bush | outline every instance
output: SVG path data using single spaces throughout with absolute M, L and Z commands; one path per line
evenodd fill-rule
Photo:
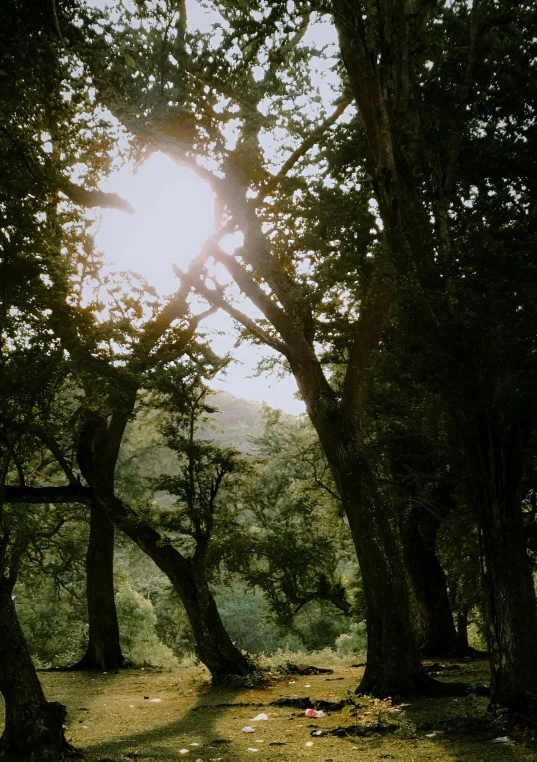
M 299 637 L 291 633 L 285 633 L 271 620 L 266 598 L 260 590 L 256 589 L 252 590 L 240 582 L 236 582 L 232 585 L 218 590 L 216 596 L 217 604 L 225 627 L 231 638 L 240 649 L 253 653 L 273 654 L 279 649 L 300 648 L 302 644 Z
M 50 577 L 43 576 L 31 586 L 22 584 L 17 586 L 16 590 L 18 602 L 17 613 L 31 654 L 38 668 L 63 667 L 77 662 L 83 654 L 88 635 L 88 626 L 85 620 L 85 602 L 63 592 L 59 594 L 57 586 Z
M 152 604 L 139 593 L 132 589 L 126 581 L 120 581 L 116 595 L 116 602 L 120 633 L 121 648 L 127 660 L 138 666 L 157 666 L 170 669 L 176 667 L 178 663 L 170 649 L 159 640 L 155 628 L 157 620 Z
M 340 657 L 344 657 L 361 652 L 367 651 L 367 643 L 366 626 L 365 622 L 356 622 L 351 624 L 348 633 L 344 633 L 338 636 L 335 641 L 336 651 Z
M 177 658 L 184 659 L 192 655 L 194 651 L 194 638 L 185 609 L 176 592 L 170 584 L 156 595 L 153 601 L 153 609 L 156 616 L 155 630 L 160 641 L 168 647 Z

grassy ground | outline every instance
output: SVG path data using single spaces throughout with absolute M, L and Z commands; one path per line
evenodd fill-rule
M 310 697 L 315 700 L 339 701 L 347 690 L 355 689 L 363 670 L 339 664 L 332 675 L 304 676 L 280 676 L 264 688 L 232 690 L 211 688 L 203 668 L 187 667 L 170 673 L 156 670 L 126 670 L 118 674 L 40 673 L 48 699 L 64 702 L 68 709 L 66 734 L 91 762 L 129 760 L 162 762 L 184 758 L 193 762 L 237 762 L 257 757 L 266 760 L 307 760 L 311 762 L 334 762 L 384 760 L 403 762 L 432 760 L 436 762 L 528 762 L 537 758 L 537 743 L 526 735 L 508 731 L 512 744 L 490 743 L 493 738 L 506 733 L 505 729 L 490 724 L 485 711 L 486 698 L 451 698 L 411 700 L 401 707 L 392 707 L 386 702 L 374 702 L 358 709 L 356 717 L 350 716 L 347 710 L 334 712 L 321 719 L 308 719 L 301 709 L 274 706 L 270 703 L 282 697 Z M 323 734 L 336 726 L 377 725 L 396 724 L 398 729 L 371 733 L 366 737 L 336 737 Z M 449 679 L 448 675 L 473 683 L 486 682 L 485 664 L 464 665 L 464 670 L 442 672 L 442 679 Z M 270 715 L 267 721 L 251 722 L 260 711 Z M 242 733 L 242 728 L 248 724 L 256 728 L 253 734 Z M 309 734 L 316 729 L 324 731 L 319 738 Z M 188 754 L 181 755 L 180 749 L 189 749 Z

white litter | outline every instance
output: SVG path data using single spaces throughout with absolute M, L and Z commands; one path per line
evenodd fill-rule
M 251 733 L 255 732 L 253 727 L 247 726 L 242 729 L 242 732 L 247 733 Z
M 436 737 L 437 733 L 429 733 L 431 734 L 426 734 L 426 738 L 432 738 Z
M 247 751 L 252 752 L 256 752 L 259 750 L 256 748 L 249 747 L 247 750 Z
M 188 745 L 191 745 L 189 746 L 196 747 L 200 745 L 201 744 L 194 742 Z
M 189 749 L 180 749 L 179 752 L 180 754 L 185 755 L 189 753 Z
M 252 721 L 257 721 L 268 720 L 269 718 L 267 714 L 265 713 L 261 713 L 254 717 Z
M 510 738 L 506 736 L 502 737 L 498 737 L 494 739 L 491 740 L 491 743 L 510 743 Z
M 160 703 L 162 700 L 159 698 L 152 698 L 154 699 L 150 699 L 150 703 Z
M 314 745 L 315 744 L 311 741 L 306 742 L 306 747 L 310 747 Z

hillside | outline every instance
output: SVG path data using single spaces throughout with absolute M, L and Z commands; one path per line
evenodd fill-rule
M 244 452 L 250 452 L 252 448 L 250 439 L 261 435 L 263 428 L 263 403 L 251 401 L 236 397 L 226 392 L 218 391 L 212 393 L 207 397 L 208 404 L 219 409 L 215 416 L 215 428 L 205 435 L 223 444 L 233 446 Z

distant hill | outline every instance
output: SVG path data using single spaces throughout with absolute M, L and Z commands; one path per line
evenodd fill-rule
M 250 440 L 262 435 L 264 428 L 263 411 L 264 407 L 263 403 L 245 400 L 223 391 L 210 392 L 207 398 L 208 404 L 218 410 L 213 414 L 214 425 L 199 429 L 198 436 L 205 439 L 210 439 L 221 445 L 235 448 L 246 454 L 254 454 L 255 448 Z M 122 455 L 126 460 L 135 456 L 138 473 L 142 476 L 153 476 L 164 473 L 172 474 L 176 472 L 176 458 L 172 451 L 167 448 L 158 430 L 158 413 L 146 410 L 144 415 L 133 420 L 128 426 L 125 440 L 122 447 Z
M 262 412 L 264 404 L 257 402 L 251 401 L 236 397 L 224 391 L 211 392 L 207 399 L 208 404 L 217 408 L 218 412 L 214 414 L 215 422 L 215 429 L 204 432 L 204 435 L 220 443 L 234 447 L 244 452 L 250 452 L 252 448 L 250 439 L 261 435 L 264 427 Z

